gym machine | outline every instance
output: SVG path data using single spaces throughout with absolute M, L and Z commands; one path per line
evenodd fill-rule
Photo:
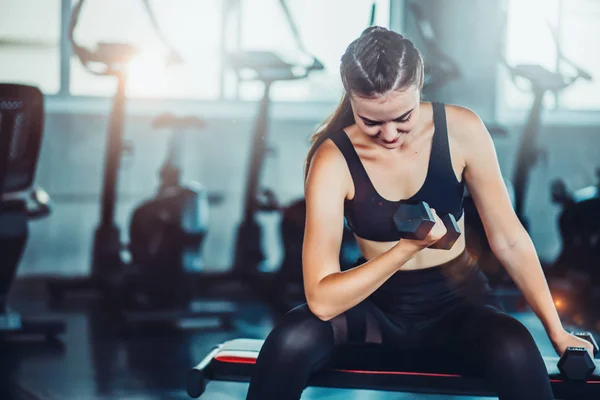
M 32 187 L 37 167 L 44 126 L 44 102 L 43 95 L 37 87 L 15 84 L 0 84 L 0 261 L 0 339 L 24 335 L 42 336 L 49 340 L 54 339 L 65 330 L 64 322 L 46 317 L 26 318 L 8 306 L 8 295 L 28 240 L 29 230 L 29 221 L 47 217 L 51 211 L 49 195 L 42 189 Z
M 60 301 L 67 292 L 99 292 L 127 325 L 141 323 L 159 323 L 176 324 L 182 320 L 207 317 L 220 319 L 222 325 L 228 326 L 235 309 L 231 304 L 223 302 L 199 303 L 192 301 L 194 280 L 187 279 L 187 274 L 202 267 L 201 250 L 208 227 L 208 193 L 199 183 L 193 182 L 183 186 L 180 180 L 181 129 L 201 129 L 205 122 L 195 117 L 180 117 L 165 113 L 154 119 L 153 124 L 156 129 L 170 128 L 176 130 L 170 137 L 167 154 L 160 172 L 160 186 L 156 196 L 140 205 L 132 214 L 129 231 L 130 245 L 122 243 L 120 230 L 115 221 L 115 208 L 117 200 L 118 174 L 122 155 L 128 148 L 123 138 L 126 98 L 126 66 L 138 50 L 129 44 L 111 43 L 99 43 L 94 50 L 79 46 L 74 39 L 74 33 L 84 1 L 80 0 L 73 8 L 69 34 L 74 52 L 87 70 L 96 75 L 115 77 L 118 83 L 110 118 L 105 155 L 100 220 L 94 238 L 91 274 L 90 278 L 51 281 L 47 284 L 53 301 Z M 146 10 L 159 37 L 163 38 L 148 2 L 143 0 Z M 171 51 L 169 61 L 177 63 L 182 61 L 174 48 L 162 41 Z M 126 261 L 127 251 L 132 261 Z
M 541 119 L 544 108 L 543 100 L 548 91 L 557 94 L 571 86 L 580 79 L 592 81 L 591 75 L 566 57 L 562 51 L 557 30 L 550 26 L 557 53 L 557 71 L 553 72 L 540 65 L 532 65 L 528 64 L 512 66 L 502 57 L 502 62 L 507 68 L 514 83 L 518 87 L 518 78 L 522 78 L 530 82 L 528 91 L 533 93 L 534 98 L 519 145 L 513 178 L 515 195 L 515 211 L 527 230 L 529 225 L 524 211 L 529 175 L 532 169 L 543 154 L 542 150 L 537 143 L 538 137 L 541 127 Z M 569 65 L 575 72 L 570 75 L 560 71 L 563 64 Z
M 272 85 L 276 82 L 298 80 L 307 78 L 311 72 L 322 70 L 323 66 L 317 58 L 307 52 L 302 44 L 294 22 L 284 0 L 279 2 L 296 41 L 298 48 L 312 59 L 311 63 L 302 64 L 294 60 L 288 60 L 278 53 L 265 51 L 240 51 L 229 55 L 229 65 L 235 72 L 240 81 L 254 80 L 263 83 L 263 92 L 253 131 L 250 159 L 245 182 L 243 216 L 237 232 L 233 272 L 244 279 L 254 280 L 257 274 L 261 273 L 262 264 L 266 258 L 262 246 L 262 231 L 257 219 L 258 214 L 264 212 L 278 212 L 282 209 L 272 190 L 261 188 L 260 180 L 264 161 L 267 155 L 267 149 L 271 100 L 270 97 Z
M 561 252 L 551 267 L 554 275 L 566 275 L 570 271 L 577 271 L 586 275 L 590 284 L 594 286 L 600 286 L 600 167 L 596 171 L 597 184 L 569 192 L 564 181 L 560 178 L 553 181 L 551 187 L 552 202 L 559 205 L 561 209 L 558 221 L 559 230 L 562 240 L 562 247 Z
M 600 178 L 600 167 L 596 171 L 597 184 L 592 185 L 569 192 L 565 183 L 562 179 L 555 179 L 551 185 L 551 194 L 552 202 L 561 208 L 557 223 L 561 238 L 561 250 L 558 256 L 548 268 L 546 273 L 549 278 L 549 286 L 562 319 L 569 323 L 579 327 L 587 327 L 600 329 Z
M 260 81 L 263 85 L 263 92 L 253 130 L 253 136 L 247 176 L 245 183 L 243 216 L 237 230 L 234 254 L 233 276 L 244 284 L 258 298 L 271 306 L 275 313 L 285 312 L 291 308 L 285 299 L 289 289 L 295 290 L 294 282 L 284 278 L 287 271 L 301 275 L 301 269 L 298 265 L 301 259 L 298 255 L 301 250 L 304 228 L 305 205 L 303 198 L 283 207 L 272 190 L 261 187 L 261 175 L 264 162 L 268 154 L 268 142 L 269 122 L 271 102 L 270 98 L 272 85 L 278 82 L 305 79 L 313 72 L 323 70 L 324 67 L 318 59 L 306 50 L 302 42 L 297 28 L 285 1 L 281 0 L 279 2 L 299 50 L 309 61 L 291 59 L 275 52 L 263 51 L 240 51 L 228 55 L 228 64 L 236 74 L 240 81 Z M 263 235 L 262 228 L 258 221 L 259 213 L 282 213 L 281 230 L 285 256 L 279 270 L 272 272 L 264 271 L 263 264 L 266 259 L 263 247 Z

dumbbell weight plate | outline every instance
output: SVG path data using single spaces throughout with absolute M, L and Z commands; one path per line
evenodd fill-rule
M 403 238 L 411 240 L 423 240 L 435 224 L 435 220 L 428 204 L 424 202 L 421 202 L 416 204 L 401 204 L 393 215 L 393 221 L 398 231 L 402 236 Z
M 441 239 L 429 246 L 429 248 L 447 250 L 451 249 L 460 236 L 461 232 L 456 220 L 452 214 L 445 214 L 440 218 L 444 224 L 446 228 L 447 232 Z
M 560 359 L 557 365 L 560 372 L 566 379 L 575 381 L 578 380 L 585 380 L 592 374 L 595 369 L 595 365 L 589 353 L 585 348 L 579 347 L 568 347 L 563 355 Z
M 564 377 L 570 380 L 585 380 L 592 374 L 595 369 L 595 364 L 587 349 L 580 347 L 568 347 L 559 361 L 557 365 L 559 370 Z M 594 350 L 594 355 L 598 354 L 598 346 L 593 336 L 588 332 L 572 332 L 573 335 L 592 343 Z

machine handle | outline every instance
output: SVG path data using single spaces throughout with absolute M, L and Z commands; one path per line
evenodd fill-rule
M 30 219 L 35 219 L 42 218 L 47 216 L 51 213 L 50 198 L 47 192 L 40 188 L 35 188 L 30 193 L 30 199 L 34 204 L 34 208 L 27 207 L 27 217 Z

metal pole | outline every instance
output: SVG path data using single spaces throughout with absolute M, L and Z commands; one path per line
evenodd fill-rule
M 70 61 L 72 53 L 71 45 L 69 39 L 69 30 L 71 15 L 71 0 L 62 0 L 61 3 L 60 17 L 61 25 L 60 44 L 59 48 L 60 54 L 60 84 L 59 95 L 67 96 L 70 95 L 70 84 L 71 68 Z

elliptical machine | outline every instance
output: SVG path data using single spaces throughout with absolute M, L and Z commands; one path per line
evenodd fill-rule
M 162 114 L 153 120 L 153 127 L 157 129 L 174 128 L 169 141 L 166 157 L 159 172 L 160 184 L 156 196 L 142 203 L 132 214 L 129 227 L 129 250 L 136 284 L 133 292 L 145 298 L 144 303 L 156 308 L 177 306 L 191 301 L 192 289 L 186 276 L 203 269 L 202 247 L 208 231 L 208 193 L 199 182 L 188 182 L 183 186 L 181 180 L 181 175 L 182 129 L 203 129 L 205 122 L 195 117 L 177 117 L 171 114 Z
M 297 62 L 274 52 L 262 51 L 242 51 L 229 56 L 230 65 L 241 80 L 257 80 L 263 83 L 263 94 L 254 128 L 251 154 L 246 183 L 243 218 L 238 228 L 236 241 L 233 274 L 237 279 L 245 283 L 256 296 L 267 303 L 276 314 L 287 311 L 290 304 L 286 296 L 290 289 L 295 293 L 297 284 L 302 282 L 301 251 L 304 232 L 305 206 L 305 199 L 300 199 L 287 206 L 281 205 L 272 190 L 259 187 L 263 163 L 267 155 L 267 140 L 270 106 L 270 91 L 273 84 L 277 82 L 303 79 L 313 72 L 325 69 L 322 63 L 313 55 L 307 51 L 301 41 L 300 36 L 285 0 L 278 0 L 299 50 L 313 60 L 309 63 Z M 282 216 L 280 232 L 282 236 L 284 254 L 283 261 L 278 270 L 271 272 L 265 271 L 263 265 L 266 259 L 263 247 L 262 229 L 257 219 L 259 213 L 279 212 Z M 345 249 L 356 246 L 354 238 L 349 230 L 345 230 L 344 243 L 340 257 L 344 260 L 348 258 Z M 251 79 L 245 78 L 245 72 L 251 72 Z M 300 296 L 304 296 L 301 289 Z
M 118 176 L 122 154 L 129 148 L 123 140 L 126 94 L 126 76 L 125 67 L 137 50 L 129 44 L 99 43 L 94 51 L 81 47 L 75 41 L 73 35 L 84 1 L 80 0 L 74 7 L 70 26 L 69 35 L 75 53 L 86 69 L 95 75 L 112 76 L 117 79 L 117 90 L 114 96 L 108 132 L 104 165 L 100 221 L 94 235 L 91 276 L 83 279 L 59 279 L 47 283 L 53 301 L 61 300 L 66 292 L 97 292 L 112 305 L 126 323 L 149 322 L 176 322 L 183 318 L 218 316 L 226 326 L 235 309 L 226 306 L 206 308 L 189 302 L 192 292 L 191 283 L 184 278 L 185 273 L 201 268 L 200 252 L 208 227 L 208 195 L 202 186 L 196 183 L 183 187 L 180 182 L 180 169 L 178 164 L 181 142 L 179 131 L 171 136 L 169 150 L 160 174 L 161 184 L 156 198 L 146 201 L 132 213 L 130 229 L 130 246 L 121 242 L 121 232 L 115 221 L 115 210 L 117 198 Z M 180 117 L 164 114 L 155 119 L 153 123 L 155 128 L 203 128 L 204 122 L 194 117 Z M 142 0 L 160 38 L 155 19 L 147 0 Z M 175 50 L 164 42 L 171 49 L 170 62 L 181 62 Z M 132 262 L 126 260 L 128 250 Z
M 254 287 L 261 286 L 264 277 L 263 264 L 266 259 L 262 245 L 262 229 L 257 220 L 258 213 L 279 212 L 282 208 L 272 190 L 260 187 L 262 167 L 268 152 L 267 139 L 271 103 L 270 96 L 272 86 L 275 82 L 298 80 L 308 77 L 310 73 L 324 68 L 318 59 L 306 51 L 299 39 L 299 35 L 286 4 L 284 0 L 279 0 L 291 31 L 296 39 L 299 50 L 311 58 L 313 62 L 307 63 L 300 62 L 288 58 L 277 53 L 268 51 L 240 51 L 228 55 L 229 65 L 236 74 L 240 81 L 259 81 L 263 83 L 263 92 L 253 131 L 253 136 L 244 196 L 243 216 L 237 232 L 233 270 L 234 275 Z

